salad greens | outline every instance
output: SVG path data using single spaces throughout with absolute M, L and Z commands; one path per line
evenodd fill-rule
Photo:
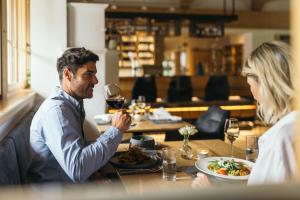
M 241 176 L 245 176 L 249 174 L 250 174 L 250 170 L 248 166 L 241 162 L 236 162 L 234 159 L 230 160 L 226 160 L 220 159 L 222 160 L 218 160 L 210 161 L 210 164 L 208 165 L 208 169 L 216 173 L 224 175 Z

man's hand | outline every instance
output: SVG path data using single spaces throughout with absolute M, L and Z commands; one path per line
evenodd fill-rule
M 126 110 L 122 110 L 117 112 L 113 115 L 112 120 L 112 126 L 113 126 L 119 129 L 119 131 L 123 133 L 124 131 L 128 130 L 131 123 L 131 117 L 128 112 L 124 111 Z

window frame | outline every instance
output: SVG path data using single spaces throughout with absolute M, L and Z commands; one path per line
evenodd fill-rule
M 30 16 L 30 0 L 24 0 L 20 1 L 16 0 L 0 0 L 1 12 L 1 55 L 1 67 L 0 76 L 1 86 L 0 99 L 5 99 L 18 93 L 24 89 L 29 88 L 28 76 L 30 63 L 30 35 L 29 31 Z M 13 70 L 12 67 L 16 70 L 11 72 L 13 75 L 11 80 L 13 80 L 10 84 L 8 74 L 9 70 Z M 9 54 L 10 50 L 12 57 L 8 58 Z M 7 7 L 9 2 L 13 6 Z M 11 45 L 9 46 L 8 42 L 11 42 Z
M 3 41 L 1 40 L 3 40 L 2 35 L 2 14 L 0 16 L 0 101 L 2 98 L 2 90 L 3 92 L 2 83 L 2 45 Z M 3 14 L 2 5 L 2 1 L 0 1 L 0 8 L 1 14 L 2 12 Z

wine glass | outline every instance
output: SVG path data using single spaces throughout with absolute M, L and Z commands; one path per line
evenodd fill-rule
M 124 107 L 125 102 L 125 98 L 122 94 L 122 90 L 120 88 L 117 84 L 106 84 L 108 85 L 104 85 L 104 96 L 108 105 L 109 106 L 116 109 L 123 109 Z M 137 124 L 133 123 L 130 126 L 132 127 L 136 125 Z
M 125 101 L 125 97 L 121 95 L 121 90 L 118 86 L 117 84 L 108 84 L 104 86 L 104 96 L 106 100 L 106 103 L 111 107 L 117 109 L 122 109 L 124 106 Z
M 137 104 L 139 108 L 141 113 L 144 113 L 144 110 L 146 106 L 146 100 L 145 96 L 138 96 L 137 103 Z
M 145 117 L 148 118 L 149 118 L 150 114 L 151 104 L 150 103 L 146 103 L 145 106 L 144 111 L 145 109 Z
M 227 138 L 231 143 L 231 157 L 233 157 L 233 143 L 239 135 L 239 123 L 237 118 L 228 118 L 230 119 L 226 119 L 224 128 L 224 132 L 227 136 Z

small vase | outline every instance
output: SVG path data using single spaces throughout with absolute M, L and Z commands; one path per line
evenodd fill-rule
M 189 136 L 184 136 L 183 144 L 181 148 L 180 147 L 181 156 L 182 158 L 190 160 L 191 158 L 192 160 L 193 154 L 192 149 L 188 144 L 189 140 Z

